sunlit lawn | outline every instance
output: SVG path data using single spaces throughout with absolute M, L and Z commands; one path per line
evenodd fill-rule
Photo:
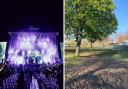
M 66 47 L 65 58 L 65 67 L 67 67 L 82 64 L 80 63 L 84 62 L 85 59 L 91 57 L 100 57 L 104 58 L 104 57 L 109 59 L 109 58 L 114 60 L 127 61 L 128 61 L 128 50 L 114 50 L 111 48 L 91 48 L 93 49 L 87 48 L 81 48 L 80 55 L 80 57 L 76 57 L 75 54 L 75 47 Z

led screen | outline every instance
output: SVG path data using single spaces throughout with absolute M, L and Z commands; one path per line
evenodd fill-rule
M 0 42 L 0 63 L 4 62 L 2 61 L 5 60 L 5 56 L 6 46 L 7 42 Z

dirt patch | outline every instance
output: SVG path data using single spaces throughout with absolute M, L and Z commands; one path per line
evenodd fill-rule
M 91 57 L 87 58 L 86 57 L 85 61 L 78 65 L 70 67 L 71 68 L 65 68 L 65 88 L 68 89 L 128 89 L 128 62 L 125 62 L 113 60 L 111 58 L 95 57 L 89 58 Z

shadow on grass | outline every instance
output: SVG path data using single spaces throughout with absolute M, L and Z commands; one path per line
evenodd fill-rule
M 116 59 L 120 58 L 119 59 L 123 58 L 121 59 L 126 58 L 128 58 L 128 50 L 117 50 L 107 49 L 109 50 L 105 50 L 95 55 L 95 56 L 102 57 L 110 57 Z
M 94 65 L 99 62 L 101 62 L 101 63 L 99 67 L 91 71 L 89 71 L 86 73 L 80 75 L 76 77 L 70 78 L 72 79 L 66 80 L 65 86 L 66 84 L 66 88 L 72 89 L 73 87 L 79 89 L 84 89 L 82 88 L 91 89 L 98 89 L 96 88 L 105 89 L 128 89 L 128 86 L 124 86 L 126 85 L 125 84 L 127 85 L 127 82 L 124 82 L 128 77 L 125 77 L 124 79 L 121 77 L 119 78 L 122 78 L 122 83 L 121 83 L 117 85 L 116 82 L 117 81 L 119 80 L 117 76 L 116 81 L 113 82 L 113 84 L 107 81 L 105 81 L 100 77 L 96 75 L 95 76 L 95 72 L 102 70 L 104 70 L 108 68 L 116 70 L 121 68 L 128 69 L 128 62 L 126 61 L 121 61 L 124 59 L 128 59 L 128 50 L 118 50 L 106 49 L 103 49 L 99 50 L 95 50 L 96 53 L 92 55 L 86 56 L 82 56 L 78 59 L 72 60 L 74 59 L 70 59 L 70 63 L 69 61 L 71 67 L 74 66 L 75 66 L 75 64 L 71 64 L 74 62 L 72 61 L 76 61 L 76 64 L 78 63 L 77 61 L 80 61 L 81 63 L 81 65 L 79 66 L 90 67 L 92 65 Z M 121 72 L 112 73 L 115 75 L 116 78 L 116 74 L 123 76 L 126 75 L 128 75 L 126 71 L 123 71 Z M 87 81 L 84 84 L 80 81 L 84 81 L 82 80 Z M 79 72 L 79 69 L 77 68 L 76 72 Z M 68 68 L 71 68 L 67 66 L 65 66 Z M 102 82 L 102 83 L 100 82 L 101 80 Z M 88 81 L 89 85 L 87 83 Z M 86 60 L 81 60 L 84 59 Z M 117 60 L 120 59 L 122 60 Z M 83 49 L 82 51 L 84 51 Z M 94 51 L 93 49 L 92 51 Z M 92 57 L 93 55 L 93 59 Z M 77 65 L 76 67 L 78 67 Z M 101 52 L 98 52 L 99 51 Z M 116 60 L 113 60 L 114 59 Z
M 85 50 L 87 51 L 83 51 L 86 49 L 82 49 L 84 50 L 81 50 L 81 52 L 94 52 L 90 55 L 84 56 L 85 55 L 79 57 L 107 57 L 117 59 L 122 59 L 120 58 L 124 59 L 122 58 L 128 58 L 128 49 L 112 50 L 114 49 L 92 49 L 91 51 Z
M 102 64 L 97 68 L 93 70 L 78 76 L 70 79 L 66 81 L 65 86 L 66 84 L 66 87 L 70 86 L 70 88 L 73 87 L 77 87 L 75 88 L 79 89 L 77 88 L 82 89 L 81 87 L 82 83 L 81 85 L 82 81 L 81 83 L 82 80 L 86 81 L 85 84 L 83 85 L 85 89 L 85 85 L 87 89 L 95 89 L 99 88 L 102 89 L 102 88 L 105 89 L 127 89 L 128 87 L 126 86 L 121 85 L 121 84 L 117 86 L 116 81 L 112 82 L 115 84 L 113 86 L 113 84 L 103 80 L 102 78 L 96 75 L 95 76 L 95 72 L 100 71 L 98 70 L 103 70 L 108 68 L 112 68 L 112 69 L 114 68 L 115 70 L 120 68 L 124 68 L 127 69 L 128 67 L 128 62 L 124 62 L 112 60 L 111 59 L 107 60 L 103 60 L 95 59 L 97 60 L 92 59 L 92 60 L 89 59 L 85 61 L 82 66 L 87 67 L 88 67 L 95 64 L 97 62 L 102 61 Z M 126 72 L 120 72 L 115 74 L 113 73 L 116 77 L 116 74 L 120 75 L 125 74 L 126 74 Z M 87 81 L 89 84 L 89 86 L 86 84 Z M 118 78 L 115 79 L 118 80 Z M 128 84 L 127 81 L 126 84 Z M 126 79 L 128 78 L 127 76 Z M 77 84 L 79 85 L 74 85 Z M 79 71 L 78 69 L 77 71 Z M 90 88 L 88 87 L 90 86 Z M 122 81 L 123 83 L 123 80 Z M 100 82 L 101 81 L 103 82 Z
M 85 55 L 84 57 L 84 55 L 79 57 L 74 56 L 74 55 L 70 57 L 66 58 L 65 63 L 65 67 L 70 68 L 73 66 L 77 66 L 85 63 L 85 65 L 95 64 L 93 63 L 99 61 L 97 60 L 93 60 L 91 61 L 91 59 L 95 59 L 100 58 L 100 60 L 105 61 L 106 59 L 109 60 L 114 59 L 116 61 L 128 61 L 128 50 L 119 50 L 105 49 L 93 49 L 91 50 L 95 52 L 94 53 L 89 55 Z M 90 61 L 88 62 L 87 63 L 88 58 Z M 83 51 L 86 49 L 81 50 Z M 86 51 L 88 54 L 87 50 Z
M 108 49 L 100 48 L 82 48 L 81 47 L 80 52 L 89 52 L 102 51 L 103 51 Z M 75 53 L 75 48 L 66 48 L 65 51 L 66 55 L 68 53 Z

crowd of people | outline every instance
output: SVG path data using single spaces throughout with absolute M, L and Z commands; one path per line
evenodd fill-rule
M 10 64 L 6 64 L 3 70 L 1 71 L 0 76 L 0 89 L 63 89 L 63 64 L 57 64 L 53 65 L 49 64 L 34 64 L 18 65 Z

